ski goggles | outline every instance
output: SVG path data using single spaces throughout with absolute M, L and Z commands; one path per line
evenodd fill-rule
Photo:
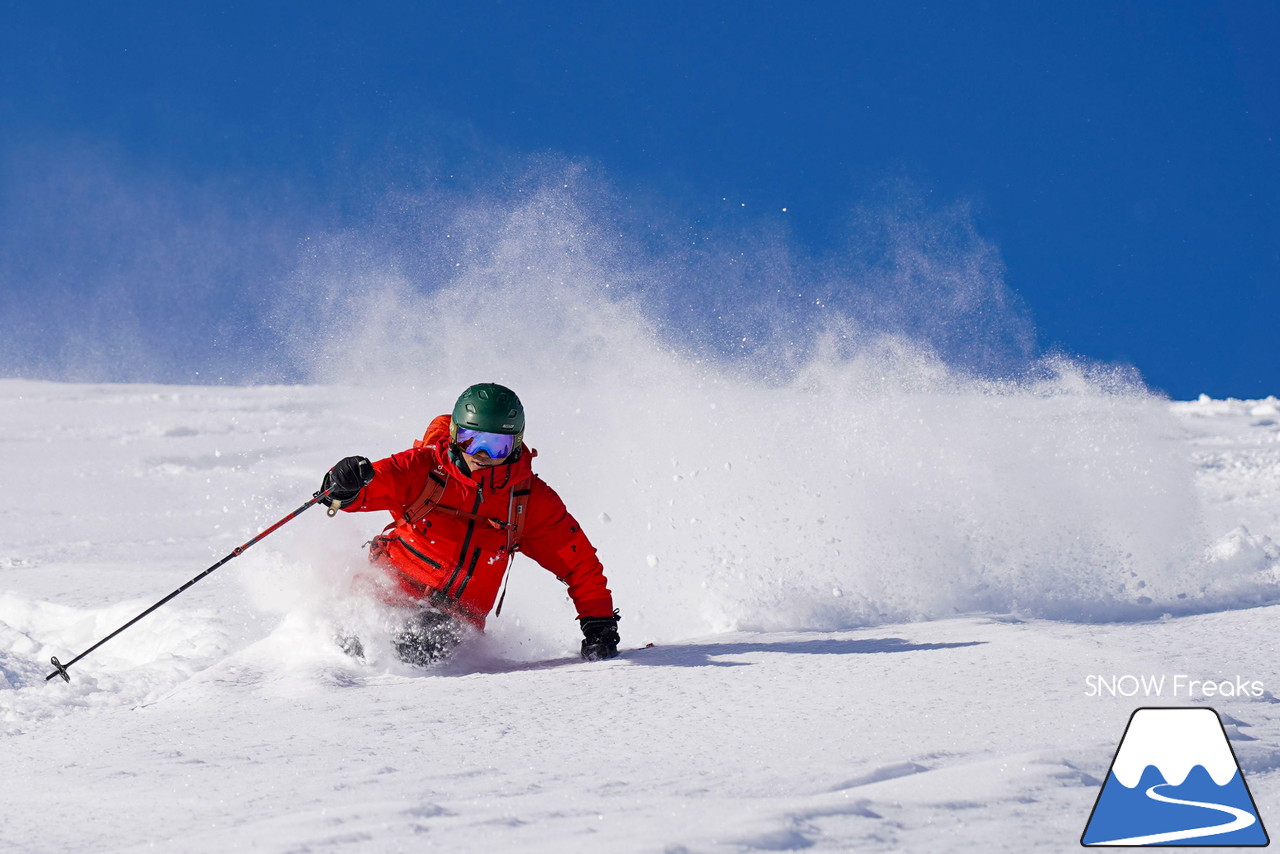
M 519 440 L 517 435 L 495 433 L 459 428 L 456 433 L 456 442 L 462 451 L 471 455 L 476 455 L 482 450 L 492 459 L 498 460 L 507 457 L 514 451 Z

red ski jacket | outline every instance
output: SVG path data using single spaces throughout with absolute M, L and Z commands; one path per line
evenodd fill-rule
M 580 617 L 613 617 L 613 601 L 597 552 L 555 491 L 531 471 L 531 462 L 537 452 L 524 447 L 514 461 L 467 474 L 451 457 L 448 414 L 433 419 L 421 445 L 373 463 L 375 475 L 346 512 L 389 510 L 396 520 L 371 545 L 371 559 L 388 567 L 403 592 L 416 599 L 425 598 L 481 627 L 495 602 L 512 555 L 507 524 L 514 499 L 525 504 L 525 516 L 516 548 L 564 581 Z M 416 522 L 407 522 L 404 515 L 427 492 L 429 478 L 445 484 L 432 508 Z

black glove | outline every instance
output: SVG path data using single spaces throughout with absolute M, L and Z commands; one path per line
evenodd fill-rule
M 353 456 L 342 459 L 327 472 L 322 482 L 321 491 L 329 491 L 330 499 L 338 501 L 343 508 L 353 503 L 359 493 L 374 477 L 374 470 L 372 464 L 367 458 L 360 456 Z
M 618 655 L 618 646 L 620 639 L 617 629 L 619 618 L 616 611 L 613 617 L 591 617 L 579 619 L 584 638 L 581 648 L 581 656 L 588 661 L 595 661 L 613 658 Z

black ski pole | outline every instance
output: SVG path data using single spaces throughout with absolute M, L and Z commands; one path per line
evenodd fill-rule
M 55 670 L 46 677 L 46 683 L 56 676 L 60 676 L 67 682 L 71 681 L 67 669 L 107 642 L 168 602 L 264 538 L 314 505 L 329 497 L 329 491 L 316 492 L 311 499 L 294 511 L 267 528 L 165 597 L 63 665 L 56 656 L 50 658 Z M 331 507 L 329 515 L 333 515 L 336 508 Z

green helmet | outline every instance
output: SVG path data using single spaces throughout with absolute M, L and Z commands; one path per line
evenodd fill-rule
M 481 383 L 469 387 L 460 395 L 453 409 L 450 427 L 451 439 L 457 441 L 457 432 L 459 428 L 516 436 L 515 445 L 517 449 L 522 441 L 525 424 L 524 408 L 516 394 L 508 388 L 494 383 Z

